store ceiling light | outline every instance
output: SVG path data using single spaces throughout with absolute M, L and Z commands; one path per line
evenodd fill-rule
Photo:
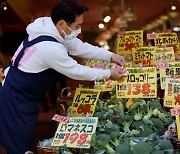
M 97 26 L 101 29 L 105 28 L 104 27 L 104 24 L 102 23 L 101 23 Z
M 5 1 L 1 1 L 0 4 L 0 8 L 4 10 L 5 12 L 7 10 L 7 6 Z
M 137 19 L 136 13 L 134 12 L 132 7 L 130 6 L 129 5 L 126 11 L 124 11 L 123 16 L 124 19 L 128 21 L 133 21 Z
M 111 16 L 107 15 L 109 16 L 107 16 L 103 19 L 105 23 L 107 23 L 111 20 Z
M 172 11 L 176 10 L 176 6 L 174 5 L 172 5 L 171 8 Z
M 175 27 L 174 26 L 173 31 L 178 32 L 180 31 L 180 27 Z

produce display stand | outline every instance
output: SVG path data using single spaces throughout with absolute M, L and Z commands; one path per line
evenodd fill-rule
M 171 106 L 167 106 L 167 95 L 165 98 L 165 92 L 171 93 L 170 97 L 175 95 L 175 91 L 168 88 L 169 84 L 164 80 L 172 77 L 172 72 L 168 74 L 169 69 L 162 74 L 161 69 L 164 69 L 170 68 L 171 61 L 174 61 L 174 49 L 170 47 L 161 47 L 165 44 L 158 45 L 161 39 L 171 36 L 175 37 L 177 35 L 171 34 L 158 34 L 163 38 L 157 38 L 157 36 L 153 35 L 157 49 L 153 47 L 143 47 L 142 31 L 129 31 L 119 37 L 117 41 L 118 46 L 116 52 L 122 55 L 132 55 L 133 62 L 132 65 L 127 64 L 126 66 L 129 73 L 128 75 L 115 83 L 109 80 L 105 80 L 97 82 L 90 82 L 67 79 L 67 87 L 62 90 L 57 100 L 57 114 L 59 115 L 68 117 L 69 119 L 78 117 L 91 118 L 98 117 L 100 123 L 105 123 L 101 129 L 101 124 L 96 125 L 98 133 L 102 133 L 95 137 L 91 134 L 86 134 L 88 130 L 85 134 L 70 132 L 61 133 L 65 125 L 61 124 L 58 128 L 51 146 L 60 145 L 58 144 L 67 143 L 69 152 L 76 154 L 89 152 L 88 149 L 84 149 L 85 146 L 90 146 L 89 140 L 78 147 L 79 146 L 76 142 L 84 140 L 80 138 L 84 135 L 90 136 L 93 146 L 92 150 L 97 148 L 100 153 L 105 153 L 113 154 L 118 151 L 127 146 L 127 151 L 132 148 L 129 144 L 129 139 L 126 143 L 125 138 L 130 139 L 133 144 L 131 146 L 135 146 L 136 144 L 141 143 L 147 146 L 146 141 L 153 143 L 154 137 L 155 137 L 157 145 L 153 147 L 148 154 L 155 150 L 157 152 L 163 150 L 162 145 L 161 145 L 163 141 L 170 145 L 170 149 L 165 150 L 172 150 L 172 144 L 175 150 L 180 150 L 180 134 L 175 132 L 174 135 L 169 129 L 171 122 L 175 121 L 170 114 L 170 109 L 174 108 L 175 101 L 174 97 L 171 101 Z M 117 148 L 114 142 L 109 142 L 110 139 L 108 135 L 112 134 L 113 130 L 115 132 L 119 129 L 121 136 L 120 140 L 124 143 Z M 56 153 L 55 148 L 51 147 L 42 147 L 38 145 L 39 154 Z M 134 125 L 130 128 L 122 126 L 129 120 L 129 125 L 140 121 L 144 122 L 144 125 L 136 126 Z M 106 152 L 102 149 L 98 149 L 98 144 L 102 148 L 107 142 L 111 144 Z M 163 126 L 161 133 L 159 126 L 153 122 L 159 119 Z M 151 134 L 157 133 L 160 136 L 146 136 L 146 132 L 148 128 Z M 170 44 L 176 47 L 176 53 L 180 54 L 179 48 L 177 44 Z M 94 68 L 92 61 L 86 65 Z M 114 64 L 107 64 L 108 68 L 113 67 Z M 98 62 L 98 67 L 103 63 L 104 68 L 104 62 Z M 102 137 L 102 144 L 97 140 Z M 135 154 L 137 153 L 139 147 L 136 145 L 136 150 Z M 178 69 L 175 69 L 174 73 L 178 74 Z M 109 134 L 105 131 L 112 130 Z M 152 129 L 150 129 L 146 126 L 152 126 Z M 69 125 L 75 125 L 73 122 Z M 166 131 L 169 133 L 166 137 Z M 151 120 L 147 119 L 148 115 Z M 175 43 L 179 42 L 175 39 Z M 95 125 L 92 125 L 93 130 Z M 69 143 L 75 144 L 77 145 L 72 145 Z M 103 111 L 104 107 L 106 111 Z M 70 114 L 73 117 L 69 117 Z M 179 66 L 174 67 L 179 68 Z M 108 119 L 103 119 L 105 117 Z

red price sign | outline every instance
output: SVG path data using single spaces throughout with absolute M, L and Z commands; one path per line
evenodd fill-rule
M 74 116 L 83 116 L 87 114 L 89 114 L 91 116 L 93 115 L 97 101 L 99 97 L 100 93 L 100 91 L 98 90 L 93 89 L 89 89 L 77 88 L 75 94 L 73 101 L 72 107 L 71 110 L 71 114 Z
M 119 98 L 156 98 L 157 92 L 157 83 L 156 68 L 154 67 L 144 67 L 142 68 L 129 68 L 128 71 L 129 73 L 127 77 L 125 77 L 124 82 L 120 83 L 117 84 L 116 89 L 116 97 Z
M 170 109 L 171 115 L 174 116 L 180 115 L 180 108 L 172 108 L 174 109 Z
M 70 118 L 68 122 L 69 123 L 60 123 L 56 132 L 54 139 L 52 143 L 52 146 L 62 146 L 66 144 L 68 146 L 66 147 L 79 148 L 89 148 L 90 146 L 92 134 L 94 134 L 96 129 L 98 117 L 83 118 L 85 117 L 77 117 L 75 118 Z

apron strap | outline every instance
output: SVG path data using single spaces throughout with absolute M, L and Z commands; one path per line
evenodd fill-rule
M 17 56 L 14 62 L 14 67 L 16 67 L 17 68 L 20 61 L 24 54 L 26 48 L 29 47 L 34 46 L 32 45 L 36 44 L 40 42 L 47 41 L 57 42 L 58 44 L 59 40 L 58 42 L 54 37 L 43 35 L 44 36 L 40 36 L 30 41 L 28 41 L 28 36 L 23 42 L 23 47 Z

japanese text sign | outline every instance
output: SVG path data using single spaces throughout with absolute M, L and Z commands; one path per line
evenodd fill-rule
M 123 34 L 125 35 L 118 36 L 117 39 L 116 45 L 117 51 L 116 49 L 117 54 L 131 54 L 133 46 L 134 47 L 139 47 L 143 46 L 143 32 L 142 30 L 138 30 L 136 31 L 127 31 Z
M 67 147 L 74 148 L 90 148 L 91 138 L 94 133 L 95 133 L 97 125 L 98 118 L 96 117 L 87 117 L 89 118 L 81 117 L 75 117 L 73 118 L 69 118 L 68 122 L 66 123 L 59 123 L 58 127 L 53 140 L 52 145 L 53 146 L 62 146 L 66 145 Z
M 96 105 L 98 99 L 100 94 L 100 90 L 91 89 L 77 88 L 75 92 L 74 99 L 73 97 L 73 102 L 71 110 L 71 115 L 74 116 L 86 116 L 88 114 L 89 116 L 93 116 Z
M 155 54 L 155 64 L 157 69 L 165 68 L 168 67 L 168 62 L 170 61 L 174 61 L 175 59 L 174 52 L 172 47 L 167 47 L 165 48 L 157 48 Z
M 133 62 L 135 66 L 140 66 L 140 65 L 144 67 L 152 67 L 156 66 L 154 65 L 154 61 L 155 49 L 157 48 L 153 47 L 136 47 L 138 48 L 133 48 L 132 51 L 133 58 Z
M 95 81 L 95 85 L 94 88 L 102 91 L 111 91 L 114 85 L 116 85 L 116 81 L 114 81 L 110 79 L 103 79 L 101 80 Z M 94 68 L 106 69 L 108 68 L 110 69 L 114 64 L 115 63 L 104 62 L 106 61 L 94 60 L 88 60 L 88 63 L 87 61 L 86 66 Z
M 161 89 L 165 89 L 165 83 L 167 78 L 180 78 L 180 67 L 170 67 L 166 68 L 160 69 L 160 75 Z
M 180 79 L 176 79 L 168 78 L 166 80 L 165 89 L 164 104 L 164 106 L 169 107 L 180 107 Z
M 159 33 L 157 38 L 155 40 L 155 45 L 158 47 L 166 47 L 164 46 L 169 47 L 173 47 L 174 51 L 174 53 L 180 53 L 179 43 L 178 38 L 176 33 Z
M 157 94 L 157 79 L 156 68 L 154 67 L 143 67 L 141 68 L 128 68 L 129 74 L 127 77 L 124 77 L 124 81 L 120 83 L 121 82 L 117 83 L 116 90 L 116 97 L 119 98 L 156 98 Z

